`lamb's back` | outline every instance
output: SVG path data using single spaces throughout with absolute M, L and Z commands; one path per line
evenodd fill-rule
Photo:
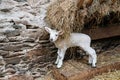
M 90 43 L 91 41 L 90 37 L 88 35 L 81 33 L 71 33 L 70 41 L 74 44 L 77 45 L 79 43 L 88 43 L 86 42 Z

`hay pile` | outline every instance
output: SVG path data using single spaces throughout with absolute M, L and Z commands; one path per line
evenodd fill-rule
M 72 27 L 75 19 L 75 16 L 77 8 L 76 3 L 77 5 L 76 0 L 75 1 L 73 0 L 58 0 L 58 1 L 50 5 L 49 9 L 48 7 L 47 17 L 46 18 L 47 22 L 49 22 L 49 24 L 50 24 L 52 28 L 59 30 L 61 29 L 65 31 L 66 34 L 64 34 L 64 37 L 69 35 L 69 32 L 72 30 L 69 28 L 74 28 Z
M 85 27 L 94 27 L 103 26 L 107 24 L 119 24 L 120 22 L 120 0 L 57 0 L 57 1 L 50 5 L 47 11 L 47 15 L 46 20 L 51 26 L 53 28 L 59 30 L 63 29 L 65 33 L 64 34 L 62 38 L 68 37 L 70 32 L 79 32 Z

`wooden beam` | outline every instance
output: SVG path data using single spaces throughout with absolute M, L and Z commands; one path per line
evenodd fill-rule
M 89 35 L 90 37 L 91 35 L 92 40 L 95 40 L 100 39 L 113 37 L 118 36 L 120 36 L 120 25 L 110 25 L 112 26 L 104 27 L 99 27 L 92 29 L 93 28 L 87 29 L 83 29 L 82 32 Z
M 57 70 L 56 68 L 53 69 L 53 73 L 55 80 L 88 80 L 94 77 L 95 75 L 103 73 L 108 72 L 111 70 L 120 70 L 120 69 L 119 65 L 120 67 L 120 62 L 115 62 L 115 63 L 103 66 L 103 67 L 96 68 L 92 69 L 94 68 L 90 68 L 86 70 L 80 71 L 80 70 L 75 68 L 75 67 L 73 68 L 71 68 L 69 67 L 73 67 L 74 66 L 70 66 L 67 68 L 69 68 L 71 69 L 67 69 L 69 70 L 68 73 L 67 70 L 64 71 Z M 78 67 L 77 65 L 76 68 L 77 67 Z M 68 74 L 66 74 L 67 72 Z

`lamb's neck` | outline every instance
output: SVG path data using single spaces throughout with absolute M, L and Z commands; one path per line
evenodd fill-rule
M 70 40 L 66 39 L 62 40 L 56 41 L 54 43 L 57 48 L 64 48 L 62 47 L 67 48 L 68 48 L 72 45 L 71 44 Z
M 57 40 L 57 41 L 54 42 L 54 43 L 57 48 L 61 48 L 63 44 L 62 43 L 62 42 Z

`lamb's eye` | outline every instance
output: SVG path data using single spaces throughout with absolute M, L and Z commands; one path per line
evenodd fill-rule
M 57 34 L 54 36 L 59 36 Z

